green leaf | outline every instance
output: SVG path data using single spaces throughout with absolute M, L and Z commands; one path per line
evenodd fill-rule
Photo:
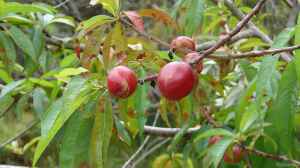
M 63 104 L 62 108 L 58 110 L 54 106 L 55 112 L 59 114 L 58 115 L 53 117 L 49 112 L 47 113 L 46 117 L 42 123 L 42 129 L 44 126 L 44 132 L 42 132 L 42 136 L 39 142 L 35 152 L 33 162 L 33 166 L 35 166 L 40 157 L 47 147 L 51 141 L 62 127 L 64 124 L 70 117 L 74 112 L 76 110 L 83 104 L 88 101 L 91 96 L 93 93 L 86 80 L 82 78 L 78 77 L 72 79 L 67 86 L 67 88 L 63 94 L 63 96 L 61 100 Z M 47 118 L 51 116 L 51 120 Z M 48 125 L 43 125 L 43 124 L 47 124 Z
M 9 72 L 4 71 L 6 70 L 0 69 L 0 79 L 6 83 L 9 83 L 13 81 L 13 78 L 7 73 Z
M 39 59 L 40 55 L 41 55 L 43 50 L 44 50 L 45 44 L 45 40 L 42 27 L 41 26 L 37 26 L 34 28 L 33 41 L 33 45 L 35 49 L 36 56 L 37 58 L 35 59 Z
M 60 67 L 65 68 L 70 67 L 74 67 L 79 64 L 79 60 L 76 56 L 75 54 L 71 54 L 67 56 L 60 61 Z
M 209 163 L 204 163 L 205 165 L 205 167 L 210 167 L 210 166 L 212 163 L 214 168 L 218 168 L 219 166 L 220 161 L 221 161 L 226 150 L 233 141 L 233 139 L 231 138 L 224 138 L 212 146 L 208 149 L 207 158 L 207 162 Z
M 49 131 L 53 125 L 57 118 L 60 112 L 62 111 L 63 107 L 63 98 L 59 98 L 50 105 L 50 107 L 45 111 L 47 112 L 42 113 L 41 118 L 41 132 L 42 136 L 45 136 Z
M 29 78 L 29 81 L 33 83 L 41 86 L 47 88 L 54 88 L 55 86 L 53 83 L 43 79 L 37 78 Z
M 58 79 L 63 80 L 63 81 L 67 79 L 71 76 L 78 75 L 80 74 L 88 71 L 87 69 L 80 67 L 78 68 L 66 68 L 61 71 L 56 75 L 53 75 Z
M 2 116 L 4 112 L 5 112 L 11 107 L 14 102 L 15 104 L 15 102 L 14 98 L 9 95 L 7 95 L 5 96 L 0 99 L 0 116 Z
M 117 16 L 117 15 L 119 11 L 119 7 L 120 3 L 119 0 L 91 0 L 90 3 L 92 5 L 101 4 L 103 7 L 105 9 L 115 16 Z
M 16 25 L 32 25 L 33 23 L 33 21 L 25 17 L 18 15 L 16 15 L 12 14 L 14 15 L 9 15 L 1 17 L 0 16 L 0 20 L 2 20 L 2 21 Z
M 0 16 L 5 15 L 9 13 L 43 13 L 54 14 L 55 12 L 56 11 L 52 8 L 44 5 L 31 4 L 27 4 L 15 2 L 9 2 L 5 3 L 5 2 L 1 5 L 0 6 Z
M 256 108 L 259 113 L 260 117 L 263 117 L 265 113 L 264 104 L 266 102 L 273 98 L 276 94 L 278 88 L 277 84 L 279 73 L 276 69 L 276 65 L 278 61 L 279 55 L 275 55 L 275 56 L 264 57 L 257 74 L 258 74 L 256 78 L 256 97 L 255 102 L 257 106 Z M 285 46 L 293 36 L 294 34 L 294 30 L 296 30 L 292 28 L 288 28 L 284 30 L 275 38 L 271 48 L 281 48 Z
M 257 87 L 256 91 L 258 95 L 257 100 L 262 102 L 262 98 L 264 94 L 263 92 L 267 91 L 267 95 L 271 96 L 272 90 L 271 84 L 272 78 L 276 78 L 276 64 L 278 61 L 279 56 L 277 55 L 278 56 L 274 56 L 264 57 L 264 58 L 259 69 L 257 79 Z M 294 34 L 294 30 L 296 29 L 291 28 L 287 28 L 278 35 L 275 39 L 273 43 L 271 48 L 279 48 L 284 47 L 293 36 Z
M 33 108 L 33 109 L 39 118 L 42 119 L 43 113 L 45 113 L 49 103 L 49 101 L 46 91 L 41 88 L 38 87 L 34 89 L 32 93 L 33 103 L 32 102 Z
M 231 132 L 227 130 L 220 128 L 212 128 L 214 129 L 209 129 L 209 130 L 202 133 L 199 133 L 201 134 L 197 136 L 194 140 L 194 142 L 198 142 L 199 140 L 203 139 L 217 135 L 220 135 L 226 137 L 234 137 L 234 134 Z
M 85 30 L 83 31 L 88 32 L 102 25 L 110 23 L 114 21 L 114 18 L 110 17 L 111 16 L 102 15 L 98 15 L 96 16 L 95 16 L 91 18 L 80 23 L 79 28 L 78 26 L 77 30 Z
M 0 43 L 2 47 L 3 45 L 5 52 L 5 53 L 8 59 L 14 63 L 16 60 L 16 50 L 14 45 L 12 41 L 4 32 L 0 31 Z
M 240 123 L 244 113 L 249 105 L 250 104 L 253 102 L 249 101 L 250 97 L 251 98 L 256 89 L 256 82 L 257 82 L 254 78 L 242 95 L 240 96 L 240 100 L 236 108 L 236 112 L 235 123 L 237 129 L 240 129 Z
M 131 140 L 132 141 L 130 136 L 129 134 L 122 123 L 116 118 L 114 119 L 115 123 L 118 133 L 119 138 L 123 141 L 128 145 L 130 146 L 132 144 Z
M 257 119 L 258 119 L 259 115 L 257 111 L 256 106 L 255 104 L 251 104 L 246 110 L 243 115 L 240 122 L 240 128 L 239 126 L 240 132 L 244 132 L 243 133 L 247 131 Z
M 20 120 L 25 112 L 26 112 L 25 110 L 28 105 L 28 103 L 29 95 L 27 94 L 23 95 L 22 96 L 18 101 L 16 105 L 15 111 L 17 119 L 19 119 Z
M 9 28 L 9 33 L 17 45 L 19 47 L 28 55 L 29 55 L 32 60 L 36 62 L 37 61 L 37 57 L 34 46 L 32 42 L 28 36 L 21 30 L 15 26 L 11 26 L 10 30 Z
M 7 85 L 1 90 L 0 99 L 2 98 L 13 91 L 15 89 L 21 85 L 24 84 L 25 80 L 23 79 L 21 80 L 15 81 L 10 83 Z
M 146 103 L 147 101 L 147 96 L 146 98 L 147 93 L 147 89 L 145 84 L 143 85 L 138 85 L 138 87 L 136 90 L 134 95 L 135 109 L 137 113 L 137 115 L 140 137 L 142 137 L 144 132 L 144 126 L 146 122 L 145 113 L 144 115 Z M 140 68 L 138 74 L 139 77 L 143 77 L 146 76 L 146 73 L 144 69 L 142 68 Z M 144 101 L 141 101 L 142 100 Z
M 95 118 L 94 125 L 92 133 L 91 151 L 92 163 L 93 167 L 102 168 L 106 167 L 106 163 L 108 154 L 108 149 L 110 141 L 112 135 L 113 121 L 112 110 L 112 106 L 110 98 L 106 96 L 104 100 L 100 98 L 100 101 L 105 101 L 96 109 L 100 109 L 95 111 Z M 104 106 L 105 107 L 100 107 L 100 106 Z
M 169 149 L 170 151 L 174 151 L 176 149 L 176 145 L 181 141 L 184 135 L 188 129 L 189 127 L 189 125 L 184 125 L 180 130 L 175 136 L 172 141 Z
M 204 9 L 205 9 L 204 4 L 205 4 L 205 0 L 189 0 L 185 3 L 188 3 L 186 11 L 187 11 L 184 27 L 185 27 L 185 34 L 189 36 L 191 36 L 196 33 L 196 32 L 199 28 L 202 22 Z
M 295 129 L 294 126 L 294 120 L 297 104 L 297 98 L 299 91 L 296 74 L 295 62 L 290 62 L 287 68 L 284 72 L 279 82 L 279 87 L 278 92 L 276 98 L 267 114 L 266 121 L 271 123 L 273 126 L 266 128 L 267 132 L 278 144 L 280 151 L 290 155 L 293 153 L 293 147 L 295 135 L 294 134 Z
M 92 124 L 91 118 L 86 117 L 87 113 L 89 113 L 91 109 L 85 107 L 82 111 L 77 110 L 72 116 L 66 124 L 64 131 L 64 135 L 63 136 L 59 154 L 59 163 L 60 163 L 59 167 L 64 168 L 66 168 L 77 167 L 83 163 L 88 161 L 89 155 L 88 156 L 89 151 L 87 147 L 88 145 L 89 147 L 90 138 L 91 134 Z M 95 100 L 90 103 L 94 104 L 92 109 L 94 110 L 95 108 Z
M 76 27 L 76 24 L 73 18 L 68 16 L 64 16 L 66 17 L 58 17 L 54 18 L 50 21 L 49 21 L 47 25 L 58 23 L 62 23 L 68 25 L 72 27 Z

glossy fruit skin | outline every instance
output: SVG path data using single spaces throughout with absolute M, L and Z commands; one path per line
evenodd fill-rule
M 196 49 L 196 45 L 192 38 L 185 36 L 179 36 L 172 40 L 172 41 L 170 45 L 170 49 L 174 52 L 179 52 L 184 53 L 184 54 L 189 52 L 191 51 L 195 51 Z M 190 50 L 188 51 L 183 51 L 185 50 Z
M 190 63 L 190 62 L 195 60 L 196 58 L 200 57 L 200 54 L 197 52 L 189 52 L 191 53 L 186 54 L 183 59 L 184 62 Z M 197 73 L 201 73 L 203 69 L 203 64 L 202 59 L 200 62 L 195 65 L 195 70 L 196 68 Z
M 234 164 L 238 163 L 243 159 L 244 153 L 243 149 L 237 145 L 234 145 L 230 151 L 226 151 L 226 153 L 225 153 L 223 158 L 225 163 Z
M 109 92 L 111 95 L 117 98 L 126 98 L 130 96 L 135 90 L 137 86 L 137 78 L 135 74 L 132 70 L 125 66 L 117 66 L 110 71 L 107 78 L 107 84 Z
M 159 73 L 157 80 L 157 84 L 159 89 L 161 93 L 165 98 L 169 100 L 176 101 L 181 99 L 189 94 L 192 90 L 194 86 L 196 79 L 196 77 L 190 65 L 186 63 L 181 61 L 179 62 L 175 61 L 177 62 L 173 62 L 169 63 L 162 68 Z

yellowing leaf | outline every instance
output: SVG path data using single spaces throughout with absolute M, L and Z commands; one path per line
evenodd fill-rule
M 149 17 L 153 18 L 155 21 L 159 21 L 165 24 L 166 25 L 174 27 L 172 28 L 177 28 L 177 25 L 175 21 L 165 12 L 161 10 L 157 9 L 143 9 L 139 11 L 140 16 Z
M 135 11 L 125 11 L 124 13 L 129 19 L 133 24 L 139 31 L 144 32 L 144 22 L 140 15 Z

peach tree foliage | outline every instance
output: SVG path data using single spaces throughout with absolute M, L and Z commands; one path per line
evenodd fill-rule
M 200 46 L 211 39 L 216 40 L 229 30 L 233 30 L 239 20 L 222 4 L 207 0 L 178 0 L 170 10 L 164 6 L 144 9 L 126 10 L 120 0 L 91 0 L 90 5 L 101 5 L 106 14 L 100 14 L 77 23 L 71 16 L 60 15 L 58 9 L 45 4 L 25 4 L 0 0 L 0 77 L 1 81 L 0 108 L 0 118 L 12 111 L 17 117 L 21 114 L 30 114 L 37 124 L 38 132 L 21 148 L 17 148 L 21 156 L 30 153 L 30 163 L 34 166 L 49 166 L 49 162 L 46 158 L 52 158 L 58 167 L 121 167 L 146 139 L 151 139 L 141 156 L 160 142 L 166 141 L 155 153 L 142 161 L 150 167 L 243 167 L 250 164 L 254 167 L 294 167 L 290 163 L 254 154 L 243 150 L 243 146 L 296 160 L 300 160 L 299 141 L 296 136 L 299 126 L 298 100 L 300 72 L 299 51 L 290 52 L 294 56 L 290 62 L 281 61 L 279 54 L 256 58 L 236 59 L 217 59 L 205 58 L 192 66 L 188 65 L 201 55 L 202 50 Z M 299 44 L 300 28 L 296 26 L 282 30 L 270 44 L 256 37 L 249 37 L 226 45 L 215 51 L 214 55 L 221 57 L 229 53 L 238 53 L 269 48 L 274 49 Z M 154 128 L 182 128 L 178 132 L 169 138 L 149 133 L 147 128 L 155 122 Z M 70 36 L 58 37 L 61 26 L 67 26 L 72 31 Z M 263 28 L 262 19 L 259 15 L 251 20 Z M 195 133 L 186 135 L 189 129 L 195 127 L 199 128 Z M 159 73 L 158 79 L 143 80 Z M 242 6 L 244 12 L 252 11 L 250 7 Z

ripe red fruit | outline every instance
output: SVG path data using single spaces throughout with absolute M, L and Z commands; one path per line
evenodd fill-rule
M 184 56 L 183 61 L 186 61 L 184 62 L 190 63 L 190 62 L 195 60 L 196 58 L 200 57 L 200 54 L 197 52 L 192 52 L 188 53 L 188 54 Z M 196 64 L 195 67 L 197 72 L 200 73 L 201 73 L 201 72 L 203 69 L 203 64 L 202 60 Z
M 160 91 L 163 96 L 170 100 L 179 100 L 184 97 L 188 95 L 191 91 L 192 90 L 196 80 L 196 78 L 190 65 L 184 62 L 171 62 L 164 66 L 159 73 L 157 80 L 158 81 L 157 83 Z
M 107 78 L 107 84 L 109 92 L 112 96 L 119 98 L 126 98 L 130 96 L 135 90 L 137 85 L 137 79 L 135 74 L 132 70 L 125 66 L 117 66 L 110 71 Z
M 244 151 L 243 150 L 240 146 L 236 145 L 234 145 L 231 150 L 227 150 L 224 155 L 223 160 L 224 158 L 224 162 L 231 164 L 239 163 L 242 159 L 244 155 Z
M 173 50 L 175 52 L 179 52 L 185 54 L 191 51 L 195 51 L 196 49 L 196 45 L 192 38 L 185 36 L 178 36 L 177 38 L 173 39 L 170 46 L 171 50 Z

